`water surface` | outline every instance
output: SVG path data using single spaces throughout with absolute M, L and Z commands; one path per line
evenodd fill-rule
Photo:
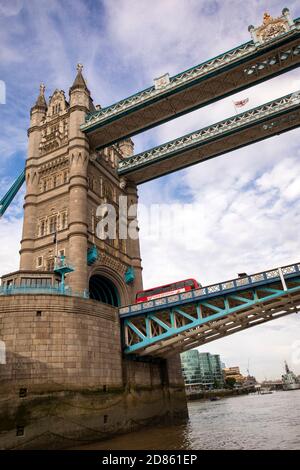
M 229 397 L 214 402 L 208 401 L 200 401 L 189 402 L 189 421 L 183 425 L 145 428 L 139 431 L 116 437 L 105 441 L 77 447 L 81 449 L 118 450 L 161 450 L 242 449 L 300 449 L 300 390 L 285 392 L 281 391 L 266 395 L 249 395 Z

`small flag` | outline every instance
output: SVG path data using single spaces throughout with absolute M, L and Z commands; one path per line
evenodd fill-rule
M 240 108 L 244 106 L 249 102 L 249 98 L 244 99 L 239 101 L 235 101 L 233 102 L 235 107 L 238 108 Z

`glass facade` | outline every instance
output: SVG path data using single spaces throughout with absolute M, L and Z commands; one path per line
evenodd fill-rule
M 181 354 L 181 362 L 184 380 L 185 384 L 192 385 L 202 385 L 202 375 L 200 367 L 199 358 L 199 354 L 197 350 L 191 350 Z
M 197 350 L 191 350 L 181 354 L 181 361 L 184 380 L 186 386 L 199 386 L 204 389 L 221 388 L 224 384 L 222 369 L 219 355 L 213 355 L 209 353 L 201 353 Z

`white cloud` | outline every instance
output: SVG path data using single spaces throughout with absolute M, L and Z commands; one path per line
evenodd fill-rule
M 141 217 L 140 224 L 140 231 L 144 272 L 145 288 L 193 276 L 205 285 L 226 280 L 236 277 L 238 272 L 253 273 L 299 261 L 299 233 L 300 229 L 299 188 L 300 169 L 298 140 L 300 130 L 295 130 L 290 133 L 268 141 L 258 143 L 252 146 L 195 166 L 165 179 L 169 182 L 159 193 L 154 189 L 158 182 L 149 183 L 140 188 L 140 201 L 144 203 L 157 202 L 179 202 L 183 186 L 191 201 L 195 204 L 194 211 L 180 214 L 175 225 L 169 227 L 169 237 L 155 241 L 147 238 L 146 227 Z M 208 346 L 209 350 L 220 352 L 223 358 L 231 365 L 241 362 L 246 363 L 248 357 L 252 358 L 252 373 L 257 374 L 259 378 L 280 376 L 283 358 L 290 358 L 290 344 L 298 339 L 295 323 L 299 319 L 293 316 L 230 337 Z M 273 330 L 273 324 L 286 325 L 284 330 Z M 181 227 L 185 223 L 185 237 L 180 239 Z M 267 343 L 261 340 L 264 336 L 268 337 Z M 245 341 L 249 334 L 251 341 Z
M 22 9 L 24 4 L 24 0 L 11 0 L 8 2 L 4 0 L 1 0 L 0 5 L 0 16 L 6 16 L 4 17 L 14 16 L 20 13 L 21 9 Z

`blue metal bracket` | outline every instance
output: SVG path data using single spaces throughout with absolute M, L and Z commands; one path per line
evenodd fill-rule
M 62 293 L 66 292 L 65 291 L 65 275 L 71 272 L 75 271 L 74 267 L 68 263 L 64 255 L 57 258 L 54 269 L 54 272 L 59 274 L 61 275 L 61 279 L 60 288 Z
M 135 279 L 135 271 L 133 267 L 131 266 L 130 266 L 125 273 L 124 278 L 125 278 L 125 282 L 128 284 L 132 283 Z
M 88 249 L 87 256 L 87 262 L 88 266 L 90 266 L 94 264 L 97 260 L 99 256 L 99 252 L 96 246 L 97 245 L 94 245 Z

